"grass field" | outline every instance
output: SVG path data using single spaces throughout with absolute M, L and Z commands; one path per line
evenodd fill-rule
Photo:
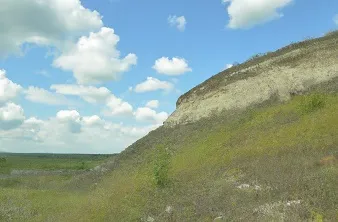
M 338 153 L 338 136 L 337 132 L 338 118 L 338 95 L 334 93 L 320 93 L 293 97 L 291 101 L 282 104 L 274 102 L 231 115 L 225 114 L 219 118 L 201 120 L 200 122 L 172 128 L 159 128 L 137 142 L 117 157 L 118 161 L 114 169 L 103 176 L 97 182 L 91 181 L 92 173 L 85 175 L 86 181 L 73 177 L 59 176 L 29 178 L 16 184 L 4 186 L 0 191 L 0 220 L 29 221 L 145 221 L 151 217 L 157 221 L 210 221 L 221 216 L 226 221 L 338 221 L 338 167 L 337 163 Z M 81 189 L 84 185 L 90 189 Z
M 93 155 L 73 154 L 69 155 L 65 154 L 24 154 L 4 153 L 0 153 L 0 174 L 9 174 L 13 170 L 76 170 L 86 170 L 94 167 L 102 163 L 112 155 Z

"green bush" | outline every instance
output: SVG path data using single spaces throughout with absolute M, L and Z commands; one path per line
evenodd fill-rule
M 305 96 L 302 100 L 300 106 L 300 110 L 304 113 L 308 113 L 316 111 L 324 107 L 325 105 L 325 99 L 323 95 L 317 94 L 311 94 L 313 95 Z
M 311 213 L 312 221 L 317 222 L 323 222 L 323 216 L 320 214 L 314 211 L 311 211 Z
M 7 159 L 3 157 L 1 157 L 0 160 L 0 167 L 3 167 L 7 165 L 7 163 L 6 165 Z
M 79 167 L 80 170 L 82 170 L 86 169 L 86 163 L 83 161 L 82 161 Z
M 156 150 L 156 154 L 154 166 L 153 177 L 154 175 L 155 184 L 160 187 L 163 187 L 167 185 L 169 181 L 169 177 L 168 175 L 170 164 L 170 155 L 165 147 L 161 146 Z

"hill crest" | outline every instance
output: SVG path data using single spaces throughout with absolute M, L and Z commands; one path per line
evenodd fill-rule
M 309 40 L 289 45 L 276 51 L 256 56 L 244 63 L 233 67 L 214 76 L 182 95 L 178 100 L 176 104 L 177 108 L 163 124 L 168 127 L 194 122 L 207 117 L 220 113 L 225 110 L 229 110 L 244 109 L 252 105 L 258 104 L 268 100 L 273 96 L 277 95 L 280 101 L 290 100 L 291 95 L 301 93 L 316 85 L 338 78 L 338 31 L 329 34 L 323 37 Z

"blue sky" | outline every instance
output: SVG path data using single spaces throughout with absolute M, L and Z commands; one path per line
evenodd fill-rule
M 255 54 L 275 50 L 292 42 L 303 40 L 308 37 L 318 37 L 338 27 L 338 2 L 334 0 L 321 1 L 309 0 L 201 0 L 197 1 L 111 0 L 94 1 L 90 0 L 24 0 L 5 0 L 0 3 L 0 86 L 0 151 L 19 152 L 104 153 L 119 152 L 150 131 L 160 126 L 175 109 L 175 102 L 181 94 L 221 71 L 235 62 L 242 62 Z

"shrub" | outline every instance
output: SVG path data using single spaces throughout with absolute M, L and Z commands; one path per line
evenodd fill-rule
M 323 216 L 320 214 L 314 211 L 311 211 L 312 221 L 317 222 L 323 222 Z
M 311 94 L 313 95 L 305 96 L 302 100 L 300 106 L 300 110 L 305 113 L 308 113 L 316 111 L 324 107 L 325 105 L 325 99 L 323 95 L 317 94 Z
M 82 161 L 79 167 L 80 170 L 82 170 L 86 169 L 86 163 L 83 161 Z
M 3 157 L 1 157 L 0 160 L 0 166 L 5 166 L 7 161 L 7 159 Z
M 248 61 L 250 61 L 261 57 L 265 55 L 267 55 L 267 53 L 258 53 L 254 55 L 249 58 Z
M 332 36 L 338 33 L 338 30 L 331 30 L 326 33 L 325 34 L 324 36 Z
M 155 184 L 160 187 L 163 187 L 167 185 L 169 181 L 169 177 L 168 175 L 170 164 L 170 155 L 165 147 L 162 146 L 157 149 L 156 154 L 154 166 L 153 177 L 154 175 Z

